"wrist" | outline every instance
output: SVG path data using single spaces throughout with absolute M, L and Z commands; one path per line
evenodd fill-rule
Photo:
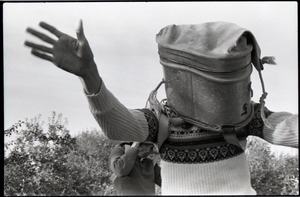
M 99 92 L 100 88 L 101 88 L 102 80 L 98 72 L 96 64 L 94 61 L 91 61 L 90 65 L 88 67 L 87 65 L 87 70 L 85 71 L 83 75 L 79 76 L 79 77 L 81 81 L 85 91 L 86 91 L 86 93 L 90 95 Z

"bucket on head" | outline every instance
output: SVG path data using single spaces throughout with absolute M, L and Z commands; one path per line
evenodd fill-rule
M 216 131 L 221 131 L 223 127 L 233 126 L 237 129 L 244 127 L 252 119 L 253 113 L 252 93 L 250 76 L 252 72 L 252 63 L 258 71 L 262 70 L 260 62 L 260 49 L 253 35 L 247 30 L 232 23 L 222 22 L 211 22 L 193 25 L 171 25 L 164 28 L 157 34 L 156 39 L 159 51 L 160 62 L 163 66 L 167 103 L 173 110 L 187 122 L 191 123 L 206 129 Z

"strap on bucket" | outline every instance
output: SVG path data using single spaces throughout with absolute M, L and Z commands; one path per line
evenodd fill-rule
M 225 140 L 227 143 L 235 145 L 239 147 L 243 150 L 244 150 L 243 146 L 240 145 L 242 144 L 240 144 L 236 134 L 236 131 L 234 126 L 222 126 L 223 136 Z
M 265 90 L 265 88 L 261 71 L 261 70 L 265 69 L 263 68 L 263 64 L 269 64 L 276 65 L 275 58 L 272 56 L 266 56 L 259 60 L 261 69 L 257 69 L 261 83 L 262 87 L 262 96 L 261 96 L 259 101 L 261 105 L 261 117 L 264 123 L 268 128 L 273 129 L 275 129 L 274 128 L 266 118 L 264 113 L 265 101 L 266 98 L 268 94 Z
M 146 106 L 146 109 L 149 103 L 150 108 L 154 109 L 154 110 L 156 114 L 158 119 L 160 118 L 162 108 L 160 102 L 158 101 L 156 95 L 157 97 L 157 92 L 160 87 L 163 83 L 165 83 L 164 79 L 162 79 L 162 80 L 153 91 L 152 90 L 146 102 L 145 108 Z
M 261 111 L 260 109 L 261 115 L 261 117 L 264 123 L 268 128 L 273 129 L 275 128 L 269 123 L 269 122 L 266 118 L 264 113 L 265 101 L 266 98 L 268 94 L 265 90 L 264 82 L 263 79 L 261 71 L 264 69 L 263 64 L 271 64 L 275 65 L 275 58 L 272 56 L 267 56 L 260 59 L 259 58 L 259 63 L 260 63 L 259 67 L 255 66 L 255 67 L 258 72 L 262 88 L 262 96 L 261 96 L 259 101 L 261 106 Z M 236 135 L 235 127 L 233 126 L 226 126 L 226 125 L 222 127 L 223 135 L 224 138 L 227 143 L 235 145 L 243 149 L 244 151 L 244 149 L 240 144 L 238 139 Z

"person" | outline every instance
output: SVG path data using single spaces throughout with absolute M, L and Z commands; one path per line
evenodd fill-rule
M 158 152 L 154 150 L 155 146 L 151 143 L 143 142 L 135 142 L 131 143 L 127 142 L 123 142 L 115 146 L 111 152 L 109 159 L 110 168 L 113 173 L 111 179 L 118 194 L 121 195 L 155 195 L 155 184 L 161 186 L 160 166 L 157 163 L 158 159 L 157 157 Z
M 197 95 L 200 91 L 212 92 L 215 87 L 215 83 L 199 85 L 197 91 L 187 94 L 194 86 L 189 82 L 196 77 L 192 74 L 187 75 L 184 71 L 196 71 L 194 67 L 183 67 L 173 75 L 165 76 L 178 81 L 177 86 L 185 85 L 185 89 L 180 89 L 184 94 L 176 96 L 184 104 L 171 106 L 173 101 L 172 93 L 178 93 L 177 88 L 166 83 L 167 101 L 159 103 L 155 100 L 155 90 L 149 98 L 150 107 L 138 109 L 128 109 L 108 90 L 104 82 L 99 75 L 92 51 L 84 34 L 82 20 L 77 30 L 77 39 L 63 33 L 45 22 L 41 22 L 40 26 L 56 36 L 57 40 L 52 39 L 47 35 L 28 27 L 27 32 L 52 45 L 53 48 L 25 41 L 25 45 L 32 48 L 32 54 L 42 59 L 52 62 L 58 67 L 79 77 L 82 83 L 90 108 L 91 112 L 107 137 L 114 140 L 143 142 L 148 141 L 157 143 L 161 158 L 161 172 L 162 184 L 161 191 L 162 195 L 174 194 L 179 195 L 252 195 L 257 193 L 251 186 L 249 167 L 245 153 L 246 141 L 247 136 L 252 135 L 260 137 L 270 143 L 280 145 L 298 148 L 298 115 L 285 112 L 274 112 L 269 110 L 264 106 L 264 102 L 257 103 L 247 102 L 238 109 L 240 114 L 233 113 L 240 98 L 244 98 L 244 93 L 237 97 L 233 94 L 246 92 L 248 97 L 251 93 L 251 83 L 247 82 L 244 89 L 240 91 L 226 91 L 227 87 L 219 88 L 209 96 L 205 94 Z M 187 65 L 193 65 L 198 57 L 196 47 L 205 50 L 203 56 L 207 57 L 208 65 L 216 69 L 235 69 L 230 66 L 218 68 L 218 63 L 223 63 L 228 61 L 222 61 L 222 56 L 214 56 L 221 51 L 231 61 L 235 54 L 240 56 L 239 62 L 247 61 L 243 71 L 247 72 L 243 77 L 251 73 L 251 61 L 260 62 L 259 55 L 252 52 L 257 46 L 253 39 L 249 41 L 244 35 L 248 36 L 250 32 L 242 33 L 246 30 L 225 22 L 218 23 L 206 23 L 199 28 L 199 26 L 182 27 L 173 25 L 162 29 L 157 36 L 158 40 L 163 36 L 170 36 L 163 42 L 171 42 L 178 47 L 187 50 L 195 50 L 193 54 L 188 53 Z M 220 129 L 219 123 L 209 123 L 201 124 L 195 119 L 183 119 L 175 112 L 181 110 L 188 109 L 201 119 L 230 121 L 230 117 L 243 118 L 247 124 L 242 126 L 241 132 L 235 136 L 232 127 L 221 127 L 226 135 L 214 130 Z M 231 76 L 221 77 L 229 72 L 218 73 L 214 72 L 207 73 L 204 68 L 200 73 L 215 81 L 222 80 L 216 85 L 229 84 L 225 81 L 231 80 Z M 160 46 L 160 55 L 168 52 L 169 57 L 181 57 L 178 51 L 164 48 Z M 172 67 L 178 68 L 177 62 L 163 62 L 168 58 L 161 58 L 161 62 L 165 63 L 166 75 L 171 73 L 167 69 Z M 229 114 L 218 117 L 221 113 L 216 112 L 225 107 L 229 107 Z M 224 90 L 224 98 L 214 101 L 218 94 Z M 236 80 L 241 78 L 236 70 L 233 74 Z M 204 100 L 189 103 L 190 100 L 202 98 Z M 206 104 L 196 108 L 194 104 L 201 104 L 202 101 Z M 225 103 L 218 105 L 223 99 L 227 99 Z M 204 40 L 197 38 L 197 36 L 204 36 Z M 184 41 L 179 39 L 190 39 Z M 248 114 L 246 119 L 244 114 Z M 236 81 L 232 81 L 234 85 Z

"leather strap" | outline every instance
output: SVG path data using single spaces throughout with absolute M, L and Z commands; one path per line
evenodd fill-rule
M 168 130 L 169 120 L 167 116 L 163 113 L 161 113 L 159 120 L 158 138 L 157 142 L 158 148 L 159 150 L 160 148 L 163 143 L 168 137 L 169 135 Z
M 234 126 L 222 126 L 223 136 L 226 142 L 230 144 L 235 145 L 239 147 L 243 150 L 246 148 L 243 148 L 239 142 L 238 137 L 237 139 L 236 131 Z

